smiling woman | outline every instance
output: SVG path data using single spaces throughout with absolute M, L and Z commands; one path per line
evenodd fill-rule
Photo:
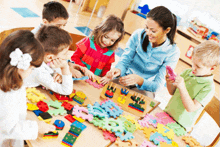
M 123 76 L 119 79 L 119 83 L 125 86 L 131 86 L 136 88 L 133 90 L 143 93 L 152 98 L 154 98 L 154 93 L 164 86 L 165 82 L 166 67 L 167 65 L 174 69 L 178 61 L 180 55 L 180 51 L 174 42 L 174 38 L 176 30 L 176 16 L 170 12 L 170 10 L 163 6 L 159 6 L 152 9 L 147 15 L 146 24 L 145 22 L 146 29 L 139 29 L 134 32 L 129 39 L 126 47 L 118 63 L 115 68 L 108 72 L 107 75 L 110 79 L 119 76 Z

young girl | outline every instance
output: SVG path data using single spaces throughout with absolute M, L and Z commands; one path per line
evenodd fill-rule
M 80 65 L 86 67 L 96 75 L 104 78 L 100 79 L 102 84 L 106 84 L 108 82 L 108 78 L 102 76 L 105 76 L 108 71 L 110 70 L 111 66 L 111 65 L 115 60 L 115 55 L 114 50 L 116 49 L 119 42 L 123 37 L 124 35 L 124 25 L 120 18 L 119 18 L 114 15 L 109 15 L 103 22 L 94 29 L 90 37 L 87 37 L 83 39 L 76 44 L 77 48 L 74 54 L 72 55 L 71 60 Z
M 23 140 L 29 140 L 36 139 L 39 133 L 43 134 L 44 133 L 55 130 L 55 127 L 46 123 L 42 121 L 38 123 L 35 121 L 26 120 L 27 109 L 26 102 L 26 90 L 23 84 L 23 79 L 27 77 L 31 72 L 33 68 L 38 67 L 42 64 L 44 52 L 42 47 L 40 43 L 34 38 L 34 34 L 29 31 L 25 30 L 20 30 L 13 33 L 6 38 L 3 42 L 0 47 L 0 95 L 0 146 L 7 147 L 9 146 L 22 147 L 24 142 Z

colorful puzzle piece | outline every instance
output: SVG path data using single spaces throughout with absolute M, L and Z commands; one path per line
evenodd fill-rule
M 124 125 L 125 129 L 129 132 L 134 133 L 134 132 L 136 129 L 136 125 L 134 124 L 130 121 L 126 120 L 125 122 L 124 120 Z
M 115 103 L 109 100 L 107 101 L 105 101 L 105 102 L 101 104 L 101 107 L 107 112 L 109 116 L 111 116 L 115 118 L 122 114 L 123 112 L 123 110 L 118 107 Z
M 97 83 L 95 82 L 97 81 L 94 82 L 89 79 L 85 80 L 85 81 L 94 87 L 99 89 L 103 87 L 104 87 L 104 85 Z
M 167 144 L 166 142 L 160 142 L 160 145 L 158 146 L 163 147 L 175 147 L 171 144 Z
M 27 110 L 33 111 L 34 110 L 38 110 L 39 109 L 36 105 L 29 103 L 27 103 Z
M 27 88 L 26 91 L 26 97 L 30 100 L 31 100 L 32 103 L 38 102 L 44 100 L 42 99 L 46 99 L 46 96 L 43 94 L 38 90 L 35 89 L 37 88 L 32 87 L 34 88 Z
M 158 123 L 160 123 L 164 125 L 168 124 L 169 123 L 175 123 L 175 121 L 165 112 L 159 112 L 161 113 L 156 113 L 155 115 L 157 118 Z
M 143 127 L 149 127 L 149 125 L 151 125 L 155 127 L 156 129 L 157 125 L 157 121 L 155 117 L 149 114 L 146 114 L 144 118 L 143 119 L 138 121 L 139 124 Z
M 75 120 L 71 114 L 69 114 L 65 116 L 66 119 L 72 123 L 75 121 Z
M 144 133 L 146 138 L 149 139 L 152 132 L 155 133 L 156 131 L 157 130 L 153 128 L 149 128 L 145 127 L 144 129 L 143 127 L 143 133 Z
M 109 132 L 110 131 L 103 131 L 103 135 L 105 140 L 109 140 L 108 139 L 112 142 L 115 142 L 116 138 L 117 138 L 114 134 Z
M 102 118 L 108 117 L 108 115 L 105 110 L 101 108 L 99 104 L 96 102 L 95 103 L 93 107 L 91 104 L 89 104 L 87 105 L 88 111 L 88 113 L 94 115 L 92 116 L 96 116 Z
M 137 144 L 134 140 L 130 141 L 131 140 L 127 141 L 121 141 L 118 137 L 115 142 L 115 145 L 119 147 L 138 147 L 138 142 Z
M 119 138 L 123 141 L 127 141 L 133 139 L 134 139 L 134 137 L 132 133 L 125 130 L 123 131 L 125 132 L 115 132 L 115 135 L 119 137 L 121 137 Z M 123 136 L 123 134 L 124 134 L 124 135 Z
M 171 129 L 173 129 L 174 133 L 178 136 L 182 136 L 186 134 L 187 133 L 185 129 L 178 124 L 176 123 L 167 123 L 169 124 L 165 125 Z
M 93 117 L 93 120 L 89 122 L 92 123 L 94 124 L 94 126 L 103 127 L 105 119 L 102 119 L 98 117 Z
M 93 119 L 93 115 L 88 113 L 88 109 L 87 109 L 84 107 L 80 107 L 77 105 L 75 105 L 73 111 L 73 113 L 71 113 L 77 117 L 80 117 L 85 120 L 92 121 Z M 85 113 L 87 114 L 84 114 Z
M 169 139 L 161 134 L 157 132 L 156 132 L 150 136 L 150 141 L 151 141 L 155 142 L 153 143 L 157 145 L 161 142 L 166 142 L 168 144 L 172 144 L 172 143 L 171 139 Z
M 142 127 L 138 122 L 138 121 L 134 119 L 136 118 L 129 115 L 123 115 L 123 117 L 124 117 L 129 121 L 131 121 L 134 125 L 135 123 L 136 129 L 137 130 L 138 129 L 142 129 Z
M 119 119 L 116 120 L 112 118 L 108 118 L 104 119 L 103 123 L 103 127 L 102 128 L 109 131 L 118 132 L 124 132 L 124 128 L 125 130 L 124 126 L 123 121 L 122 121 Z
M 142 143 L 140 147 L 158 147 L 151 142 L 146 140 L 145 139 L 143 143 Z
M 157 129 L 155 130 L 159 131 L 157 132 L 163 135 L 164 136 L 168 137 L 170 139 L 174 139 L 174 133 L 172 129 L 170 129 L 162 124 L 158 123 L 157 125 Z
M 51 100 L 45 103 L 49 104 L 47 105 L 54 108 L 57 108 L 55 109 L 49 109 L 48 112 L 49 113 L 52 115 L 56 115 L 54 116 L 58 115 L 62 115 L 67 114 L 67 112 L 64 108 L 64 107 L 61 106 L 62 103 L 56 100 L 56 101 Z
M 194 138 L 191 136 L 185 136 L 181 138 L 183 139 L 182 140 L 186 142 L 188 144 L 189 144 L 190 147 L 202 147 L 198 141 Z

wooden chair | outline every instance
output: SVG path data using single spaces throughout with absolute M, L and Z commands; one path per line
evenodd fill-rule
M 206 106 L 200 115 L 195 124 L 197 124 L 205 112 L 209 114 L 211 116 L 218 126 L 219 128 L 220 126 L 220 101 L 214 96 L 212 99 Z M 220 133 L 218 133 L 218 134 L 211 144 L 206 147 L 213 147 L 217 144 L 220 139 Z
M 0 33 L 0 45 L 6 37 L 13 32 L 19 30 L 30 30 L 30 31 L 34 29 L 34 27 L 23 27 L 19 28 L 15 28 L 3 31 Z M 76 49 L 76 43 L 85 37 L 85 36 L 74 34 L 70 33 L 70 35 L 72 38 L 72 43 L 70 47 L 70 51 L 71 50 L 75 51 Z

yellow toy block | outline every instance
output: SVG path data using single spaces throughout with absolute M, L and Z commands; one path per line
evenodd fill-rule
M 166 142 L 160 142 L 160 147 L 175 147 L 171 144 L 167 144 Z
M 73 116 L 73 118 L 82 123 L 82 122 L 86 121 L 85 120 L 79 117 Z
M 32 103 L 38 102 L 44 99 L 46 99 L 46 96 L 43 94 L 38 90 L 35 89 L 37 88 L 27 88 L 26 91 L 26 97 L 30 100 L 31 100 Z
M 49 124 L 51 122 L 51 118 L 49 119 L 42 119 L 41 115 L 40 117 L 39 115 L 38 118 L 40 121 L 43 121 Z
M 27 110 L 33 111 L 34 110 L 38 110 L 39 109 L 36 105 L 29 103 L 27 103 Z
M 71 98 L 75 96 L 76 94 L 77 93 L 72 93 L 68 96 Z
M 145 133 L 145 137 L 149 140 L 151 133 L 151 132 L 155 133 L 156 131 L 156 129 L 154 128 L 150 128 L 144 127 L 143 130 L 144 135 Z
M 126 100 L 121 97 L 118 97 L 117 101 L 122 104 L 124 104 Z
M 86 97 L 86 96 L 83 92 L 79 91 L 77 91 L 76 94 L 77 96 L 83 99 L 87 98 Z
M 172 146 L 177 147 L 178 147 L 178 144 L 176 142 L 172 141 Z
M 167 127 L 162 124 L 158 123 L 157 125 L 157 129 L 158 133 L 162 134 L 164 136 L 168 137 L 170 139 L 174 139 L 174 131 L 171 129 Z

